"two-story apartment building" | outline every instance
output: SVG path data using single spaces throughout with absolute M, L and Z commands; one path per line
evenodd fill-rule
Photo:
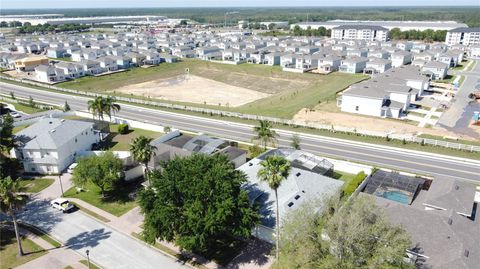
M 44 118 L 15 134 L 15 139 L 20 142 L 10 153 L 13 158 L 17 158 L 21 163 L 26 173 L 48 174 L 59 173 L 66 169 L 70 164 L 74 162 L 75 158 L 80 151 L 91 150 L 93 144 L 99 142 L 99 136 L 93 127 L 94 123 L 80 121 L 68 120 L 53 118 Z

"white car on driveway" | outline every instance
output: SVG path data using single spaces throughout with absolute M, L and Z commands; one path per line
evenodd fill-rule
M 64 213 L 68 212 L 74 209 L 74 205 L 70 204 L 68 200 L 63 198 L 58 198 L 50 202 L 51 206 L 56 209 L 61 211 Z
M 11 111 L 9 114 L 14 118 L 20 118 L 21 116 L 21 115 L 19 112 L 15 111 Z

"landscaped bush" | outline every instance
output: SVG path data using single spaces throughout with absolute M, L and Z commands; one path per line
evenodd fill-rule
M 124 135 L 122 134 L 127 134 L 129 131 L 129 125 L 127 124 L 119 124 L 118 127 L 118 133 Z
M 350 196 L 356 190 L 358 186 L 362 183 L 366 176 L 365 172 L 362 171 L 358 173 L 351 181 L 344 185 L 343 192 L 344 195 L 346 196 Z

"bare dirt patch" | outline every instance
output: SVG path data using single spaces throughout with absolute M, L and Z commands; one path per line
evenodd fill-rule
M 308 79 L 303 80 L 277 77 L 273 72 L 267 76 L 264 74 L 259 75 L 240 73 L 242 72 L 226 72 L 223 70 L 212 68 L 210 69 L 203 69 L 197 70 L 194 72 L 200 76 L 213 79 L 217 81 L 228 82 L 228 84 L 239 87 L 243 87 L 248 89 L 270 94 L 274 94 L 293 89 L 302 89 L 308 86 L 312 82 Z
M 240 106 L 262 98 L 270 96 L 270 94 L 231 85 L 193 75 L 181 75 L 172 78 L 155 80 L 121 87 L 114 91 L 117 92 L 174 101 L 214 105 L 219 105 L 233 107 Z
M 332 112 L 320 111 L 311 111 L 303 109 L 293 117 L 294 119 L 305 120 L 305 121 L 316 122 L 329 125 L 341 126 L 359 129 L 382 132 L 390 132 L 406 134 L 416 134 L 423 133 L 440 136 L 448 136 L 457 137 L 459 135 L 440 128 L 424 128 L 413 125 L 397 120 L 392 120 L 362 116 L 353 114 Z M 465 139 L 469 139 L 469 137 L 459 137 Z

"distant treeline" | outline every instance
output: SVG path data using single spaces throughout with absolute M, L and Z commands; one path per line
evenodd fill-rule
M 117 8 L 113 9 L 109 8 L 89 9 L 60 9 L 22 10 L 21 14 L 39 14 L 58 13 L 62 14 L 66 17 L 101 16 L 109 15 L 113 16 L 136 15 L 162 15 L 174 18 L 192 19 L 201 23 L 213 23 L 221 25 L 225 22 L 225 13 L 235 11 L 239 14 L 231 14 L 227 15 L 227 24 L 232 25 L 236 25 L 238 21 L 242 20 L 251 22 L 270 21 L 288 21 L 292 23 L 303 21 L 324 21 L 336 19 L 351 20 L 397 20 L 401 21 L 414 20 L 430 20 L 434 21 L 447 20 L 451 20 L 465 23 L 471 27 L 480 27 L 480 8 L 478 5 L 469 7 L 381 7 L 377 8 L 371 7 L 357 8 L 339 7 L 308 7 L 294 8 L 290 7 L 286 8 L 273 7 L 255 8 L 235 8 L 231 7 L 227 8 Z M 8 10 L 2 9 L 2 15 L 9 15 L 18 14 L 20 10 Z
M 294 36 L 318 36 L 316 37 L 325 36 L 330 36 L 331 34 L 331 30 L 324 27 L 320 27 L 317 29 L 311 29 L 311 27 L 309 27 L 306 29 L 301 29 L 297 24 L 291 32 Z
M 53 32 L 60 32 L 79 31 L 83 31 L 88 29 L 92 26 L 81 24 L 66 24 L 54 26 L 47 23 L 44 24 L 32 25 L 28 22 L 23 23 L 15 21 L 8 23 L 4 21 L 0 23 L 0 27 L 18 27 L 18 33 L 29 33 L 27 34 L 38 32 L 38 33 Z
M 402 31 L 398 28 L 393 28 L 390 32 L 389 34 L 391 39 L 394 40 L 421 40 L 429 42 L 436 41 L 445 41 L 447 31 L 443 30 L 439 30 L 435 31 L 431 29 L 429 29 L 422 31 L 414 30 Z

